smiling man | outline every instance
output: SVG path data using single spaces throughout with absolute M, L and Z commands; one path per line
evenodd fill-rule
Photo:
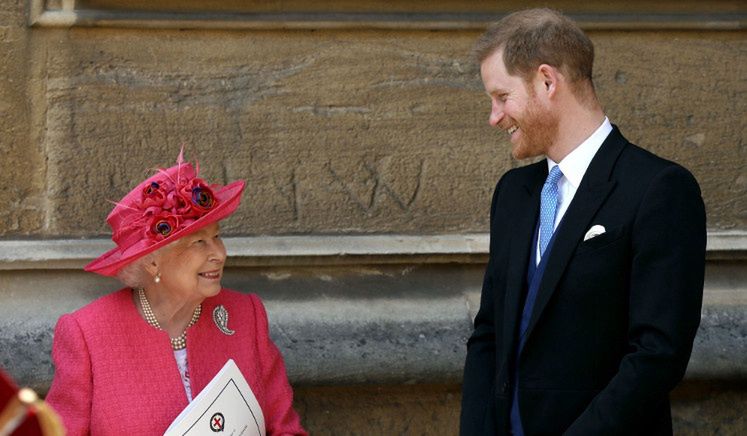
M 492 202 L 490 256 L 484 279 L 481 302 L 470 340 L 464 374 L 461 425 L 462 435 L 551 435 L 672 434 L 669 393 L 684 375 L 699 322 L 702 299 L 706 234 L 704 206 L 697 182 L 687 170 L 629 143 L 607 118 L 596 96 L 592 80 L 594 50 L 591 41 L 573 21 L 552 9 L 532 9 L 511 14 L 489 28 L 474 47 L 484 86 L 491 101 L 490 124 L 509 137 L 514 158 L 547 157 L 539 162 L 506 172 L 496 186 Z

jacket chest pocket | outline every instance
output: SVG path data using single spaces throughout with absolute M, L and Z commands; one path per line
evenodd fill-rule
M 618 249 L 625 248 L 623 245 L 621 248 L 621 242 L 627 241 L 626 234 L 623 227 L 617 227 L 604 232 L 587 240 L 581 242 L 576 249 L 573 257 L 576 258 L 594 253 L 594 255 L 604 255 L 604 249 Z
M 629 238 L 623 229 L 612 232 L 607 232 L 586 241 L 580 245 L 570 260 L 563 277 L 563 281 L 560 286 L 560 298 L 574 301 L 574 304 L 588 304 L 601 308 L 609 303 L 616 304 L 621 304 L 625 302 L 629 280 L 631 257 Z

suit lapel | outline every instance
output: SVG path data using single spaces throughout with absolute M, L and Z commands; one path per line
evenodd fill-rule
M 614 187 L 616 182 L 610 180 L 610 176 L 619 155 L 627 142 L 615 127 L 592 160 L 568 209 L 560 225 L 556 230 L 552 249 L 549 254 L 548 262 L 541 281 L 534 307 L 527 329 L 526 337 L 529 338 L 543 311 L 554 292 L 576 247 L 582 240 L 584 233 L 597 211 Z
M 515 224 L 515 228 L 509 230 L 511 236 L 506 277 L 506 289 L 503 318 L 503 344 L 506 344 L 506 351 L 503 355 L 508 357 L 514 349 L 518 322 L 521 312 L 522 294 L 526 284 L 526 275 L 531 244 L 539 210 L 540 194 L 544 181 L 547 176 L 547 166 L 544 160 L 534 165 L 536 169 L 527 179 L 517 194 L 517 198 L 512 203 L 512 214 L 515 210 L 514 221 L 505 225 Z

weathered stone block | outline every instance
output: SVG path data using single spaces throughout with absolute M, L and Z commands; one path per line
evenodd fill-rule
M 628 139 L 660 155 L 682 164 L 691 170 L 701 185 L 710 228 L 747 228 L 747 177 L 744 170 L 747 165 L 747 126 L 743 121 L 747 108 L 747 82 L 735 78 L 747 76 L 747 64 L 744 60 L 747 44 L 743 32 L 710 33 L 680 32 L 591 32 L 597 52 L 595 79 L 597 90 L 612 121 L 619 124 Z
M 76 29 L 34 35 L 35 43 L 49 55 L 33 60 L 41 64 L 31 90 L 47 117 L 43 145 L 47 162 L 47 222 L 51 234 L 89 235 L 107 233 L 103 220 L 111 205 L 88 198 L 118 199 L 136 182 L 145 178 L 144 168 L 172 163 L 180 143 L 188 143 L 188 155 L 203 161 L 204 176 L 220 181 L 244 177 L 249 183 L 244 203 L 225 231 L 233 234 L 334 233 L 368 232 L 437 233 L 483 231 L 487 228 L 487 211 L 493 186 L 503 172 L 521 163 L 511 160 L 504 135 L 487 127 L 488 103 L 468 53 L 476 32 L 369 31 L 225 32 Z M 598 47 L 597 88 L 612 120 L 635 142 L 692 169 L 703 187 L 711 228 L 744 228 L 747 224 L 747 184 L 742 172 L 745 161 L 744 127 L 733 118 L 745 110 L 744 83 L 736 78 L 745 66 L 737 61 L 746 44 L 740 32 L 696 33 L 607 32 L 590 32 Z
M 45 185 L 45 158 L 41 149 L 30 137 L 32 123 L 31 106 L 26 92 L 29 54 L 28 34 L 23 15 L 23 2 L 13 1 L 0 1 L 0 133 L 0 185 L 2 189 L 0 196 L 0 237 L 10 234 L 15 235 L 39 234 L 44 232 L 46 209 L 44 183 Z

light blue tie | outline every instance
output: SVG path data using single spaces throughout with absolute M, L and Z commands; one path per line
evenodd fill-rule
M 563 175 L 558 165 L 556 165 L 551 170 L 544 184 L 541 194 L 540 217 L 540 258 L 544 253 L 550 240 L 554 231 L 554 224 L 557 210 L 559 193 L 558 182 Z

